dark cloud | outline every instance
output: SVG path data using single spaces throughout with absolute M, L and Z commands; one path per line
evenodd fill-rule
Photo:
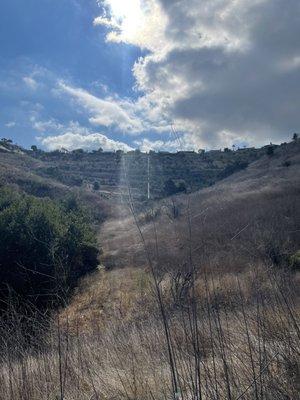
M 151 85 L 169 88 L 168 80 L 183 82 L 188 86 L 184 96 L 177 98 L 169 104 L 169 112 L 173 119 L 185 120 L 201 126 L 200 135 L 205 142 L 216 142 L 216 136 L 207 132 L 219 132 L 227 130 L 256 143 L 266 140 L 282 140 L 299 128 L 300 122 L 300 4 L 299 0 L 237 1 L 214 0 L 204 1 L 189 1 L 159 0 L 170 20 L 167 29 L 167 37 L 172 37 L 176 44 L 161 60 L 149 59 L 145 64 L 146 76 Z M 197 44 L 197 34 L 200 40 Z

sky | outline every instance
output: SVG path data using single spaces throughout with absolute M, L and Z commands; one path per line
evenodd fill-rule
M 88 150 L 102 148 L 106 150 L 165 150 L 169 151 L 207 149 L 236 146 L 260 146 L 271 142 L 278 143 L 289 140 L 300 127 L 300 0 L 25 0 L 0 0 L 0 137 L 6 137 L 27 148 L 34 144 L 45 150 L 82 148 Z

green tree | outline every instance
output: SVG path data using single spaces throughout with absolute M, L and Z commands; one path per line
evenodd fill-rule
M 99 182 L 95 181 L 93 184 L 93 190 L 98 191 L 100 189 L 100 185 Z
M 184 181 L 180 181 L 178 185 L 176 185 L 177 187 L 177 191 L 180 192 L 186 193 L 187 191 L 186 183 Z
M 9 287 L 22 296 L 38 303 L 44 303 L 50 300 L 57 302 L 62 298 L 66 298 L 80 276 L 93 269 L 98 265 L 98 250 L 96 244 L 95 235 L 89 224 L 88 218 L 81 208 L 68 207 L 64 204 L 59 204 L 49 199 L 39 199 L 29 195 L 15 193 L 8 189 L 0 189 L 0 293 L 4 296 Z
M 74 154 L 84 154 L 84 150 L 80 148 L 78 149 L 76 149 L 71 152 Z
M 177 193 L 178 189 L 174 181 L 170 177 L 164 184 L 164 192 L 166 196 L 170 196 Z
M 267 148 L 267 151 L 266 152 L 268 156 L 272 156 L 274 153 L 274 147 L 271 145 L 270 144 Z

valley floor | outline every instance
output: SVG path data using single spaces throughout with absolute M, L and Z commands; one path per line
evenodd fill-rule
M 22 320 L 12 309 L 8 321 L 1 326 L 2 345 L 0 355 L 0 400 L 8 400 L 205 400 L 285 400 L 300 400 L 300 295 L 299 176 L 300 154 L 296 145 L 288 155 L 280 152 L 257 161 L 244 170 L 211 187 L 189 195 L 182 195 L 160 201 L 141 213 L 130 198 L 125 210 L 115 210 L 114 217 L 105 221 L 98 234 L 104 252 L 98 270 L 84 278 L 67 305 L 44 324 L 37 310 L 33 331 L 25 338 L 22 332 Z M 288 156 L 289 164 L 284 164 Z

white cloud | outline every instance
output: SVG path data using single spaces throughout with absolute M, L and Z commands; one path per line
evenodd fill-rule
M 16 126 L 16 122 L 14 121 L 9 121 L 11 122 L 8 122 L 4 125 L 8 128 L 12 128 Z
M 51 119 L 44 121 L 40 120 L 34 115 L 33 114 L 30 118 L 30 120 L 32 127 L 36 130 L 40 132 L 51 132 L 59 130 L 64 126 L 53 119 Z
M 129 101 L 116 99 L 109 97 L 102 99 L 91 94 L 83 89 L 70 86 L 63 82 L 59 82 L 60 89 L 71 96 L 90 113 L 90 123 L 95 126 L 116 127 L 120 130 L 129 133 L 136 133 L 141 131 L 144 129 L 141 120 L 134 114 L 134 104 Z
M 155 151 L 159 151 L 163 150 L 164 151 L 168 151 L 172 152 L 177 151 L 181 149 L 180 143 L 178 141 L 174 140 L 167 141 L 157 140 L 152 141 L 146 138 L 141 139 L 143 140 L 139 140 L 135 141 L 136 146 L 142 151 L 144 152 L 148 152 L 151 150 Z
M 281 61 L 278 67 L 284 71 L 291 71 L 295 69 L 300 69 L 300 56 L 299 54 L 292 57 L 290 57 Z
M 92 150 L 99 149 L 101 146 L 104 150 L 111 151 L 120 149 L 124 151 L 133 150 L 130 146 L 120 141 L 111 139 L 102 133 L 93 132 L 88 128 L 79 124 L 77 121 L 71 121 L 65 125 L 59 123 L 53 119 L 44 121 L 39 119 L 34 115 L 29 119 L 34 129 L 38 130 L 43 135 L 35 137 L 46 149 L 50 151 L 63 148 L 70 150 L 81 148 L 87 150 Z
M 26 86 L 32 90 L 36 90 L 38 88 L 38 84 L 37 82 L 33 77 L 29 76 L 25 76 L 24 78 L 23 76 L 23 81 L 26 85 Z
M 70 150 L 81 148 L 87 150 L 92 150 L 100 148 L 100 147 L 107 151 L 112 151 L 119 150 L 128 151 L 133 149 L 123 142 L 115 141 L 100 133 L 88 133 L 84 134 L 70 131 L 56 136 L 40 137 L 37 138 L 46 149 L 50 151 L 63 148 Z
M 191 144 L 198 147 L 216 147 L 227 146 L 234 142 L 246 142 L 252 145 L 260 145 L 270 141 L 284 140 L 300 125 L 299 107 L 300 102 L 299 45 L 300 29 L 299 19 L 300 11 L 299 0 L 202 0 L 155 0 L 133 1 L 133 9 L 120 0 L 104 0 L 106 24 L 108 29 L 107 40 L 127 43 L 146 49 L 150 52 L 136 62 L 133 71 L 137 87 L 143 94 L 130 108 L 135 110 L 143 121 L 144 131 L 152 126 L 155 131 L 165 133 L 172 122 L 183 134 L 186 145 Z M 173 146 L 168 140 L 153 141 L 152 146 Z M 139 15 L 139 23 L 132 23 L 134 14 Z M 143 141 L 140 146 L 150 147 L 150 142 Z
M 107 41 L 128 43 L 146 49 L 153 51 L 157 50 L 158 48 L 163 49 L 167 43 L 164 39 L 164 31 L 167 25 L 167 15 L 163 13 L 162 8 L 158 1 L 154 0 L 131 0 L 130 4 L 123 0 L 102 0 L 102 4 L 104 8 L 104 15 L 94 19 L 94 25 L 103 25 L 111 29 L 106 36 Z
M 93 24 L 96 25 L 94 26 L 101 25 L 108 27 L 106 28 L 120 29 L 119 23 L 118 25 L 115 21 L 114 21 L 105 17 L 101 16 L 94 18 Z

